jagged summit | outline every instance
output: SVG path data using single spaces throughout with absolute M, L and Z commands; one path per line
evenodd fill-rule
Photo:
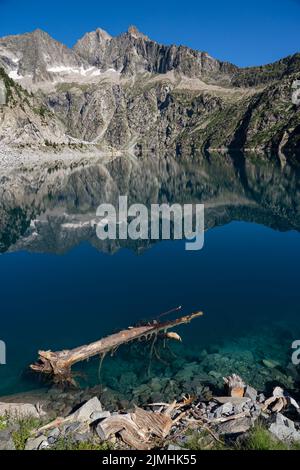
M 85 34 L 82 38 L 78 40 L 76 44 L 74 45 L 73 50 L 84 59 L 88 61 L 90 65 L 95 66 L 101 66 L 101 61 L 107 47 L 107 43 L 108 43 L 112 40 L 112 36 L 104 30 L 98 27 L 95 31 L 89 32 Z
M 97 28 L 95 32 L 96 32 L 97 36 L 102 39 L 107 41 L 113 38 L 112 37 L 106 30 L 105 30 L 101 28 Z
M 178 76 L 200 79 L 205 82 L 225 86 L 255 86 L 279 79 L 292 72 L 298 71 L 300 67 L 298 55 L 284 59 L 274 64 L 266 66 L 241 69 L 230 63 L 220 61 L 212 57 L 208 53 L 192 49 L 188 47 L 173 45 L 167 46 L 152 40 L 135 26 L 130 26 L 127 32 L 113 37 L 107 32 L 100 28 L 86 34 L 76 42 L 73 48 L 69 48 L 54 39 L 45 31 L 38 29 L 30 33 L 5 37 L 0 40 L 0 64 L 13 79 L 28 83 L 53 82 L 66 80 L 66 76 L 72 76 L 73 81 L 98 77 L 105 71 L 114 71 L 123 76 L 134 76 L 140 73 L 165 74 L 172 71 Z
M 149 37 L 146 35 L 140 32 L 136 26 L 134 25 L 130 25 L 132 26 L 129 26 L 127 33 L 128 31 L 128 35 L 129 34 L 136 39 L 140 38 L 145 40 L 149 40 Z
M 58 41 L 53 38 L 47 33 L 37 28 L 34 32 L 19 35 L 9 36 L 0 39 L 0 64 L 7 72 L 12 79 L 19 80 L 25 78 L 37 82 L 47 80 L 51 80 L 53 73 L 58 70 L 62 70 L 62 68 L 77 68 L 90 66 L 84 60 L 73 51 Z
M 0 77 L 1 103 L 0 142 L 53 143 L 65 144 L 74 139 L 80 143 L 100 143 L 104 149 L 124 149 L 134 147 L 138 154 L 144 148 L 160 153 L 168 149 L 179 155 L 203 148 L 240 150 L 246 148 L 288 152 L 295 154 L 300 147 L 299 143 L 300 115 L 291 98 L 293 80 L 300 78 L 300 55 L 296 54 L 271 65 L 242 69 L 226 62 L 221 62 L 205 53 L 181 46 L 166 46 L 147 38 L 132 26 L 127 32 L 113 37 L 101 29 L 85 34 L 71 50 L 40 29 L 30 33 L 0 39 L 0 73 L 2 65 L 4 71 Z M 29 88 L 34 95 L 19 92 L 22 87 Z

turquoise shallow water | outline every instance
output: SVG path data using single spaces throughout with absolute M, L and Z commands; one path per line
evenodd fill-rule
M 82 243 L 63 255 L 21 252 L 3 254 L 0 258 L 1 311 L 1 338 L 7 344 L 7 365 L 0 366 L 0 395 L 27 390 L 41 385 L 23 372 L 36 359 L 38 349 L 58 349 L 71 348 L 97 339 L 123 327 L 129 326 L 140 320 L 154 318 L 162 312 L 181 304 L 186 314 L 201 308 L 205 316 L 178 330 L 184 340 L 182 345 L 170 345 L 177 359 L 166 352 L 167 365 L 154 360 L 152 375 L 157 376 L 174 376 L 188 364 L 202 361 L 207 352 L 203 367 L 206 373 L 213 371 L 220 375 L 228 368 L 247 366 L 244 374 L 249 375 L 252 369 L 254 381 L 257 371 L 264 371 L 263 358 L 278 361 L 279 372 L 285 375 L 279 379 L 284 380 L 291 374 L 286 370 L 290 363 L 291 340 L 300 338 L 299 306 L 300 302 L 299 276 L 300 254 L 300 234 L 294 230 L 282 232 L 255 223 L 233 222 L 206 231 L 204 248 L 198 252 L 185 252 L 183 241 L 161 242 L 139 254 L 125 248 L 112 255 L 100 252 L 87 243 Z M 121 348 L 115 357 L 104 362 L 101 380 L 111 388 L 118 390 L 124 369 L 137 375 L 123 378 L 122 390 L 126 392 L 144 381 L 143 375 L 148 358 L 143 347 Z M 80 367 L 86 376 L 81 385 L 95 385 L 98 381 L 98 361 Z M 222 360 L 228 356 L 229 363 L 223 365 Z M 259 380 L 263 383 L 263 374 Z M 266 384 L 270 377 L 265 377 Z

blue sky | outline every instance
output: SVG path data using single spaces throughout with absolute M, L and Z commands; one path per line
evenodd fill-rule
M 130 24 L 134 24 L 151 38 L 159 42 L 168 44 L 172 43 L 187 45 L 193 48 L 206 51 L 213 56 L 222 60 L 227 60 L 242 66 L 262 64 L 271 62 L 300 50 L 300 0 L 255 0 L 244 3 L 238 0 L 216 1 L 186 0 L 177 3 L 173 0 L 150 0 L 146 2 L 141 0 L 124 1 L 118 0 L 109 1 L 95 0 L 53 0 L 49 1 L 25 0 L 0 0 L 0 36 L 27 32 L 39 27 L 70 47 L 86 32 L 101 27 L 114 35 L 126 30 Z

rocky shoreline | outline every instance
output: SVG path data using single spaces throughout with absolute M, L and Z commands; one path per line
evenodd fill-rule
M 300 409 L 296 400 L 280 387 L 275 387 L 271 396 L 267 398 L 252 387 L 244 383 L 240 377 L 234 374 L 224 379 L 224 395 L 207 398 L 185 395 L 171 402 L 146 403 L 142 406 L 134 405 L 128 409 L 109 410 L 103 404 L 104 392 L 100 387 L 82 391 L 63 392 L 58 389 L 50 389 L 47 400 L 38 401 L 38 394 L 31 396 L 31 403 L 0 403 L 0 450 L 60 450 L 64 449 L 117 450 L 130 450 L 169 449 L 167 450 L 226 448 L 243 448 L 243 443 L 257 432 L 267 433 L 271 443 L 288 448 L 296 448 L 300 443 Z
M 109 357 L 103 363 L 100 378 L 97 372 L 99 364 L 95 359 L 84 365 L 84 371 L 87 386 L 64 390 L 55 387 L 38 389 L 25 393 L 0 398 L 0 449 L 53 450 L 167 449 L 172 450 L 267 448 L 294 449 L 300 445 L 299 370 L 292 363 L 289 354 L 291 339 L 295 333 L 278 324 L 277 328 L 269 329 L 260 328 L 259 334 L 249 334 L 236 340 L 228 340 L 200 350 L 194 346 L 185 347 L 179 343 L 174 345 L 171 351 L 165 350 L 161 357 L 163 363 L 157 360 L 152 363 L 150 374 L 145 365 L 149 359 L 148 348 L 127 347 L 115 357 Z M 76 370 L 80 377 L 83 371 Z

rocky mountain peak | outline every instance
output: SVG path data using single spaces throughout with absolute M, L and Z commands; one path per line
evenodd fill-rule
M 21 35 L 8 36 L 0 39 L 0 65 L 4 68 L 11 78 L 17 80 L 26 78 L 30 78 L 35 82 L 51 79 L 53 73 L 63 67 L 66 68 L 88 66 L 85 61 L 70 49 L 50 36 L 49 34 L 39 29 L 35 31 Z
M 88 61 L 91 65 L 99 67 L 102 63 L 104 55 L 108 45 L 112 39 L 112 36 L 104 30 L 98 27 L 95 31 L 89 32 L 85 34 L 82 38 L 77 41 L 73 48 L 74 51 L 83 58 Z
M 132 36 L 133 38 L 138 39 L 140 38 L 145 40 L 149 40 L 149 37 L 140 32 L 136 26 L 132 25 L 128 28 L 128 34 Z
M 95 32 L 96 34 L 100 41 L 101 40 L 108 41 L 112 39 L 112 36 L 106 31 L 101 28 L 97 28 Z M 91 32 L 90 34 L 92 34 Z

